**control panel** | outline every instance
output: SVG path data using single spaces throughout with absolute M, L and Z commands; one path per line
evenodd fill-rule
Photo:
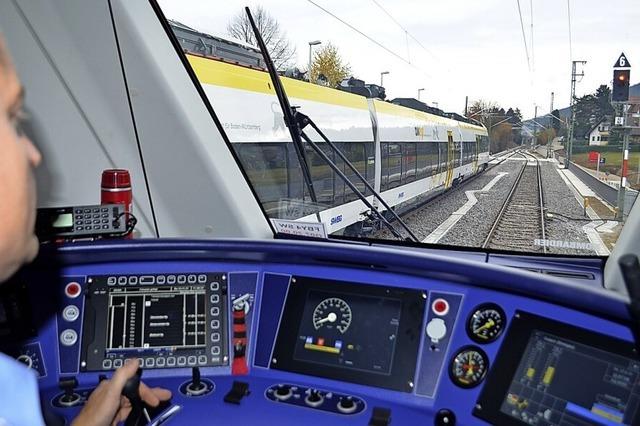
M 634 353 L 629 330 L 621 324 L 554 304 L 498 291 L 407 274 L 337 267 L 261 263 L 254 260 L 234 261 L 211 260 L 204 249 L 202 258 L 185 260 L 185 252 L 178 250 L 162 260 L 150 249 L 139 254 L 125 243 L 119 258 L 106 245 L 58 268 L 26 271 L 20 280 L 0 289 L 0 329 L 2 350 L 36 372 L 46 407 L 67 420 L 76 415 L 101 380 L 132 358 L 140 360 L 144 383 L 173 391 L 171 404 L 149 412 L 158 419 L 176 418 L 177 424 L 202 422 L 202 413 L 215 410 L 212 425 L 238 422 L 292 424 L 388 424 L 393 419 L 394 424 L 524 424 L 555 425 L 563 417 L 587 424 L 634 424 L 638 422 L 640 362 Z M 576 386 L 575 377 L 588 381 L 589 386 Z M 46 278 L 52 273 L 60 273 L 54 280 Z

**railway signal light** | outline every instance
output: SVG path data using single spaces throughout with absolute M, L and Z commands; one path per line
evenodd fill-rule
M 612 102 L 624 102 L 628 101 L 629 95 L 629 86 L 630 70 L 626 70 L 614 69 L 613 87 L 612 96 Z

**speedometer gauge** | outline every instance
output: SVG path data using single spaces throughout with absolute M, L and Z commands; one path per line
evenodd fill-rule
M 475 308 L 469 318 L 467 324 L 467 331 L 470 338 L 476 342 L 481 343 L 489 343 L 494 341 L 501 335 L 505 328 L 506 324 L 506 316 L 503 309 L 495 303 L 486 303 Z
M 351 323 L 352 315 L 350 306 L 343 300 L 339 298 L 333 297 L 324 300 L 317 305 L 313 313 L 313 325 L 316 330 L 323 328 L 329 330 L 336 329 L 343 334 L 347 331 Z
M 453 358 L 450 365 L 450 369 L 449 373 L 452 381 L 458 386 L 465 388 L 471 388 L 477 386 L 485 377 L 489 367 L 489 362 L 486 354 L 480 348 L 473 346 L 467 346 L 460 349 Z

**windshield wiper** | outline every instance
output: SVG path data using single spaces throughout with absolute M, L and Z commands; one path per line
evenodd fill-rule
M 344 182 L 356 195 L 388 228 L 392 234 L 400 239 L 404 238 L 379 210 L 373 206 L 362 193 L 328 156 L 301 130 L 309 124 L 338 155 L 381 203 L 405 229 L 414 242 L 420 242 L 398 215 L 383 199 L 345 156 L 324 134 L 309 117 L 292 108 L 263 39 L 252 17 L 249 7 L 244 7 L 251 25 L 259 47 L 263 54 L 268 71 L 281 107 L 283 111 L 285 123 L 289 130 L 303 172 L 303 176 L 309 190 L 312 201 L 318 205 L 309 168 L 302 142 L 302 137 L 323 160 Z M 321 221 L 319 212 L 315 212 L 320 223 Z

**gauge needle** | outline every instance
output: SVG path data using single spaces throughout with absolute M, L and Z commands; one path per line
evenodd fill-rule
M 476 333 L 477 331 L 481 331 L 483 330 L 494 326 L 495 324 L 493 320 L 494 319 L 489 319 L 486 323 L 477 329 L 476 328 Z
M 326 322 L 335 322 L 337 318 L 337 316 L 335 313 L 331 312 L 324 318 L 316 322 L 316 324 L 322 324 Z

